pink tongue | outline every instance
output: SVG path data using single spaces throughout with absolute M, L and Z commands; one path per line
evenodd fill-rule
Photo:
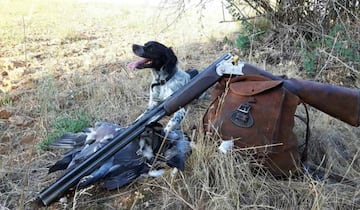
M 144 58 L 144 59 L 137 61 L 132 62 L 127 65 L 128 68 L 132 70 L 133 70 L 137 67 L 141 65 L 146 63 L 147 62 L 151 60 L 147 58 Z

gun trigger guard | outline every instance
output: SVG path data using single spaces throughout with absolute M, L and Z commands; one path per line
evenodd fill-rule
M 244 75 L 243 71 L 242 70 L 245 64 L 244 62 L 238 62 L 237 65 L 234 65 L 231 60 L 219 64 L 216 68 L 216 73 L 220 76 L 225 75 L 223 74 L 236 75 Z

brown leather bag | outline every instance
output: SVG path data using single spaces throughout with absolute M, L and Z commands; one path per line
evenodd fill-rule
M 249 148 L 258 162 L 262 164 L 276 176 L 281 175 L 287 175 L 295 172 L 299 165 L 300 159 L 296 137 L 293 132 L 294 122 L 294 115 L 297 107 L 300 102 L 299 98 L 291 93 L 282 86 L 283 81 L 276 81 L 257 75 L 248 75 L 229 78 L 224 78 L 217 83 L 214 88 L 212 93 L 213 101 L 204 116 L 203 123 L 206 131 L 216 134 L 222 140 L 228 140 L 233 139 L 235 147 L 240 148 Z

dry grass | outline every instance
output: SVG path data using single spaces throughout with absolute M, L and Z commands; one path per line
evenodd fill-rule
M 125 65 L 134 58 L 130 48 L 132 43 L 143 43 L 149 40 L 157 40 L 174 47 L 182 68 L 204 68 L 224 52 L 236 50 L 221 40 L 235 31 L 234 25 L 217 23 L 221 18 L 221 9 L 208 7 L 201 16 L 198 8 L 193 8 L 177 22 L 172 23 L 176 17 L 173 8 L 157 8 L 161 4 L 142 1 L 117 3 L 106 3 L 79 1 L 5 1 L 0 1 L 0 12 L 2 16 L 0 22 L 1 32 L 0 71 L 2 79 L 0 95 L 0 110 L 8 110 L 14 117 L 0 120 L 0 209 L 32 209 L 29 202 L 41 190 L 53 182 L 59 174 L 47 175 L 47 167 L 60 157 L 61 151 L 41 151 L 38 145 L 47 139 L 58 117 L 68 117 L 72 120 L 78 113 L 87 113 L 92 123 L 98 120 L 106 120 L 126 125 L 132 122 L 145 108 L 148 95 L 147 88 L 150 75 L 147 71 L 129 72 Z M 97 186 L 71 194 L 65 203 L 56 202 L 46 209 L 188 209 L 359 209 L 360 188 L 345 184 L 314 180 L 307 176 L 278 181 L 267 174 L 252 174 L 248 164 L 250 160 L 233 154 L 219 155 L 216 149 L 216 141 L 200 132 L 201 120 L 209 101 L 197 101 L 192 105 L 182 129 L 193 136 L 195 148 L 187 163 L 186 171 L 173 177 L 169 174 L 157 179 L 143 179 L 125 188 L 109 192 L 101 189 Z M 315 110 L 311 110 L 311 126 L 312 130 L 310 159 L 318 164 L 322 163 L 325 168 L 359 182 L 360 131 Z M 292 66 L 265 66 L 272 71 L 293 76 L 297 73 L 290 70 Z M 305 127 L 297 122 L 296 132 L 301 140 Z M 21 125 L 15 125 L 14 116 L 29 120 Z

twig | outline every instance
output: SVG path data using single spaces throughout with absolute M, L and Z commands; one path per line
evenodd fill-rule
M 333 1 L 333 8 L 337 14 L 337 19 L 340 20 L 341 24 L 343 24 L 341 25 L 345 27 L 344 28 L 343 30 L 347 33 L 345 33 L 348 39 L 351 40 L 350 34 L 348 28 L 344 26 L 348 25 L 344 23 L 346 22 L 344 22 L 342 16 L 339 11 L 339 8 L 334 4 L 342 5 L 340 4 L 336 1 Z
M 327 67 L 328 64 L 332 57 L 330 59 L 330 57 L 329 55 L 324 65 L 315 77 L 315 82 L 321 74 L 323 70 Z M 339 35 L 338 33 L 334 40 L 334 42 L 330 52 L 330 55 L 332 55 L 333 51 L 335 47 L 335 45 L 337 42 L 337 40 Z
M 182 196 L 180 195 L 178 191 L 176 191 L 172 185 L 164 178 L 163 177 L 163 181 L 167 184 L 169 188 L 158 185 L 150 185 L 149 183 L 149 186 L 153 186 L 161 188 L 161 189 L 166 191 L 174 195 L 175 196 L 184 203 L 191 209 L 196 209 L 195 206 L 194 206 L 190 203 Z
M 272 147 L 278 146 L 282 146 L 284 144 L 282 143 L 275 143 L 277 144 L 272 144 L 257 146 L 242 148 L 236 149 L 239 151 L 243 151 L 257 149 Z
M 334 59 L 335 59 L 347 68 L 353 72 L 357 74 L 359 74 L 360 72 L 357 70 L 356 70 L 352 67 L 348 65 L 337 57 L 332 55 L 332 54 L 329 53 L 322 49 L 319 49 L 319 52 L 323 53 Z
M 358 21 L 360 21 L 360 18 L 355 15 L 355 14 L 346 7 L 337 1 L 333 2 L 350 14 Z
M 257 15 L 249 17 L 245 17 L 245 16 L 240 19 L 232 20 L 225 20 L 225 18 L 222 22 L 221 20 L 220 23 L 235 22 L 246 21 L 258 18 L 267 16 L 267 14 L 259 14 L 261 15 Z
M 176 15 L 176 16 L 170 23 L 166 23 L 168 24 L 161 30 L 160 30 L 159 34 L 163 33 L 165 31 L 183 16 L 186 12 L 185 4 L 184 0 L 177 2 Z M 162 13 L 159 13 L 159 17 L 160 15 Z
M 170 131 L 166 131 L 165 135 L 162 141 L 158 151 L 156 154 L 156 155 L 151 166 L 151 169 L 155 168 L 154 167 L 154 165 L 158 158 L 160 154 L 160 152 L 164 146 L 168 136 L 169 132 Z

